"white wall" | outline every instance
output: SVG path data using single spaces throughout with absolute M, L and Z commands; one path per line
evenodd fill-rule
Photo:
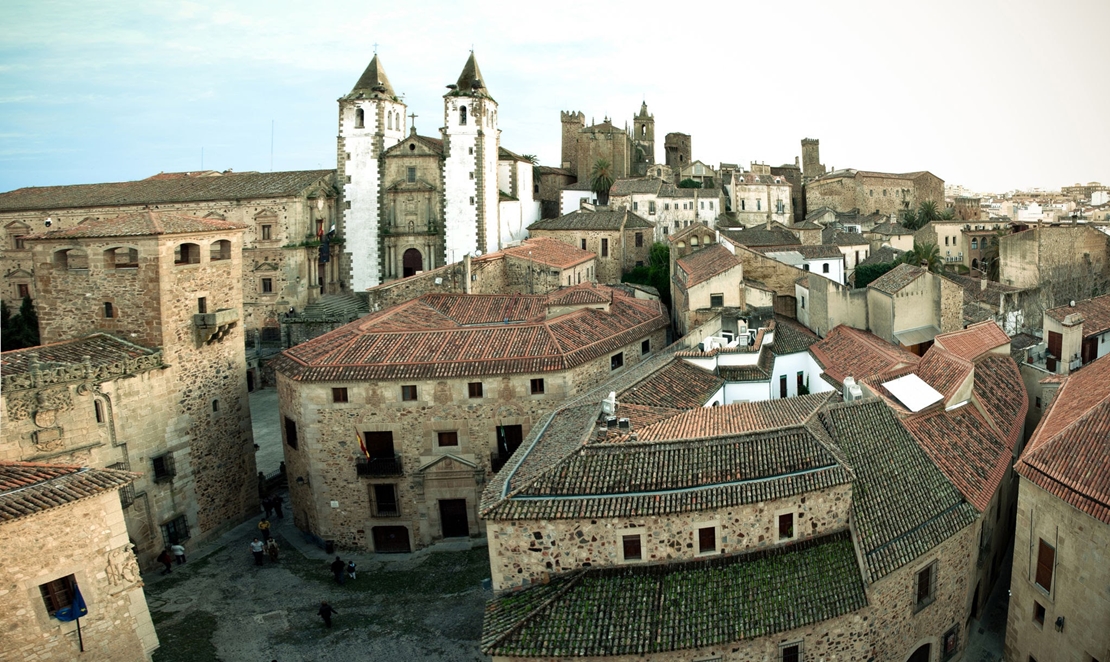
M 810 267 L 810 273 L 822 276 L 839 284 L 846 284 L 844 269 L 844 258 L 837 258 L 835 259 L 808 259 L 805 261 Z M 825 273 L 822 266 L 826 264 L 829 264 L 829 272 Z
M 585 200 L 590 203 L 596 203 L 596 196 L 592 191 L 569 190 L 564 190 L 560 192 L 560 214 L 563 215 L 576 211 L 580 208 L 580 201 Z
M 810 392 L 820 392 L 831 390 L 831 386 L 817 391 L 812 390 L 819 386 L 816 382 L 827 385 L 819 376 L 823 371 L 809 352 L 805 351 L 791 354 L 776 356 L 772 370 L 771 383 L 771 391 L 775 398 L 779 398 L 779 381 L 781 376 L 785 375 L 787 379 L 787 397 L 795 397 L 799 395 L 797 391 L 797 372 L 803 372 L 803 379 L 808 385 Z
M 770 399 L 770 394 L 769 385 L 765 382 L 730 382 L 725 384 L 725 404 L 732 404 L 738 402 L 753 402 L 764 401 Z

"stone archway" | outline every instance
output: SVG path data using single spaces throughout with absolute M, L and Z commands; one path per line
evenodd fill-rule
M 410 248 L 405 251 L 402 258 L 403 272 L 402 277 L 410 277 L 423 270 L 423 260 L 422 255 L 418 249 Z
M 932 658 L 931 653 L 931 644 L 927 643 L 917 648 L 907 659 L 907 662 L 930 662 Z

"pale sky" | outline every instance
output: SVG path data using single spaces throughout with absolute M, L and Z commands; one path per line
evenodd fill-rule
M 661 161 L 664 135 L 676 131 L 692 134 L 693 157 L 708 163 L 793 163 L 803 137 L 819 138 L 824 165 L 896 172 L 928 170 L 950 183 L 986 192 L 1110 180 L 1110 2 L 1103 0 L 935 0 L 908 2 L 877 0 L 697 3 L 561 2 L 285 2 L 273 0 L 208 2 L 3 0 L 0 4 L 0 192 L 24 186 L 120 181 L 203 167 L 208 169 L 271 170 L 271 122 L 274 170 L 335 168 L 336 99 L 349 91 L 377 49 L 394 89 L 404 97 L 422 135 L 439 136 L 446 85 L 455 81 L 473 47 L 491 95 L 498 101 L 502 147 L 560 165 L 560 110 L 580 110 L 597 122 L 607 115 L 623 126 L 646 100 L 656 122 L 656 159 Z

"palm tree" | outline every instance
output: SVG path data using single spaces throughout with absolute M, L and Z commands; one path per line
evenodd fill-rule
M 941 218 L 936 202 L 931 200 L 927 200 L 920 203 L 918 213 L 918 221 L 923 226 L 930 222 Z
M 605 159 L 598 159 L 595 163 L 591 171 L 591 180 L 590 178 L 591 189 L 597 196 L 599 205 L 608 205 L 609 199 L 609 192 L 614 182 L 611 163 Z
M 943 270 L 943 261 L 939 254 L 939 246 L 928 242 L 920 243 L 915 242 L 913 249 L 907 251 L 903 257 L 903 261 L 907 264 L 923 267 L 932 272 L 939 273 Z

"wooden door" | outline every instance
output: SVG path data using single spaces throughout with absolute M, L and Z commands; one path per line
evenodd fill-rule
M 418 249 L 410 248 L 404 252 L 402 257 L 403 263 L 403 277 L 409 277 L 414 275 L 419 272 L 423 271 L 423 264 L 422 255 Z
M 1085 365 L 1097 358 L 1098 338 L 1096 337 L 1091 337 L 1083 340 L 1081 354 L 1082 360 L 1082 364 Z
M 446 499 L 438 501 L 440 510 L 442 534 L 444 538 L 459 537 L 469 537 L 469 526 L 465 499 Z

